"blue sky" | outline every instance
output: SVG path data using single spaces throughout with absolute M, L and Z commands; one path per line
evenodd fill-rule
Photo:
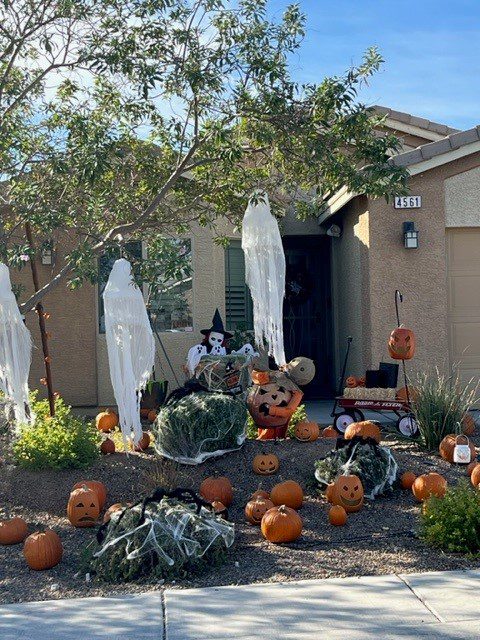
M 462 129 L 480 124 L 480 0 L 436 0 L 298 0 L 307 18 L 307 34 L 301 50 L 292 60 L 292 67 L 295 77 L 303 81 L 318 82 L 326 75 L 339 74 L 359 60 L 367 47 L 377 44 L 385 60 L 383 68 L 372 80 L 360 98 L 369 104 L 380 104 Z M 270 0 L 271 15 L 280 15 L 289 2 L 285 0 Z

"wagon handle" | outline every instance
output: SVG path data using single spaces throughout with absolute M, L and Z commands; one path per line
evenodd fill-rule
M 399 302 L 403 304 L 403 295 L 397 288 L 395 291 L 395 306 L 397 322 L 397 327 L 401 326 L 399 311 Z M 410 397 L 408 384 L 408 380 L 406 370 L 405 360 L 402 358 L 402 366 L 404 381 L 406 392 L 407 405 L 408 405 L 410 409 Z

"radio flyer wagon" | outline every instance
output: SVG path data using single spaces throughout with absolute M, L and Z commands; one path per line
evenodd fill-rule
M 336 430 L 340 433 L 344 433 L 347 427 L 354 422 L 363 421 L 365 418 L 363 411 L 365 410 L 375 412 L 381 415 L 385 412 L 393 413 L 396 417 L 384 416 L 388 420 L 394 422 L 397 429 L 403 436 L 411 438 L 417 437 L 419 432 L 417 423 L 411 411 L 410 405 L 397 400 L 385 400 L 365 399 L 347 398 L 343 396 L 338 396 L 335 400 L 335 406 L 332 416 L 334 418 L 333 425 Z M 337 412 L 339 406 L 341 410 Z

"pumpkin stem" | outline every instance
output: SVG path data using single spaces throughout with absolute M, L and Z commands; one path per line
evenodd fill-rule
M 282 513 L 287 513 L 287 509 L 286 505 L 282 505 L 278 507 L 278 512 L 284 514 Z

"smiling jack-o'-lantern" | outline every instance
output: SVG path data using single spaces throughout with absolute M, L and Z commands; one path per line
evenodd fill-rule
M 78 527 L 91 527 L 95 525 L 100 513 L 99 499 L 96 492 L 84 485 L 83 486 L 73 490 L 70 496 L 67 507 L 67 516 L 73 526 Z
M 262 452 L 254 457 L 252 465 L 254 472 L 259 475 L 272 475 L 276 473 L 279 468 L 279 459 L 275 454 Z
M 312 442 L 318 439 L 320 432 L 318 424 L 314 422 L 305 421 L 298 422 L 295 428 L 295 438 L 302 442 Z
M 347 476 L 339 476 L 336 481 L 327 486 L 326 497 L 329 502 L 343 507 L 347 513 L 359 511 L 362 507 L 364 503 L 364 491 L 362 483 L 359 477 L 355 475 L 349 475 Z
M 284 438 L 288 427 L 288 423 L 292 415 L 299 405 L 303 396 L 300 390 L 289 390 L 286 385 L 279 382 L 271 382 L 254 386 L 251 391 L 247 400 L 248 409 L 255 423 L 259 430 L 259 439 L 272 439 L 276 437 Z
M 402 327 L 398 327 L 392 331 L 388 343 L 388 348 L 390 356 L 394 359 L 407 360 L 411 359 L 414 355 L 415 351 L 415 336 L 412 330 Z

